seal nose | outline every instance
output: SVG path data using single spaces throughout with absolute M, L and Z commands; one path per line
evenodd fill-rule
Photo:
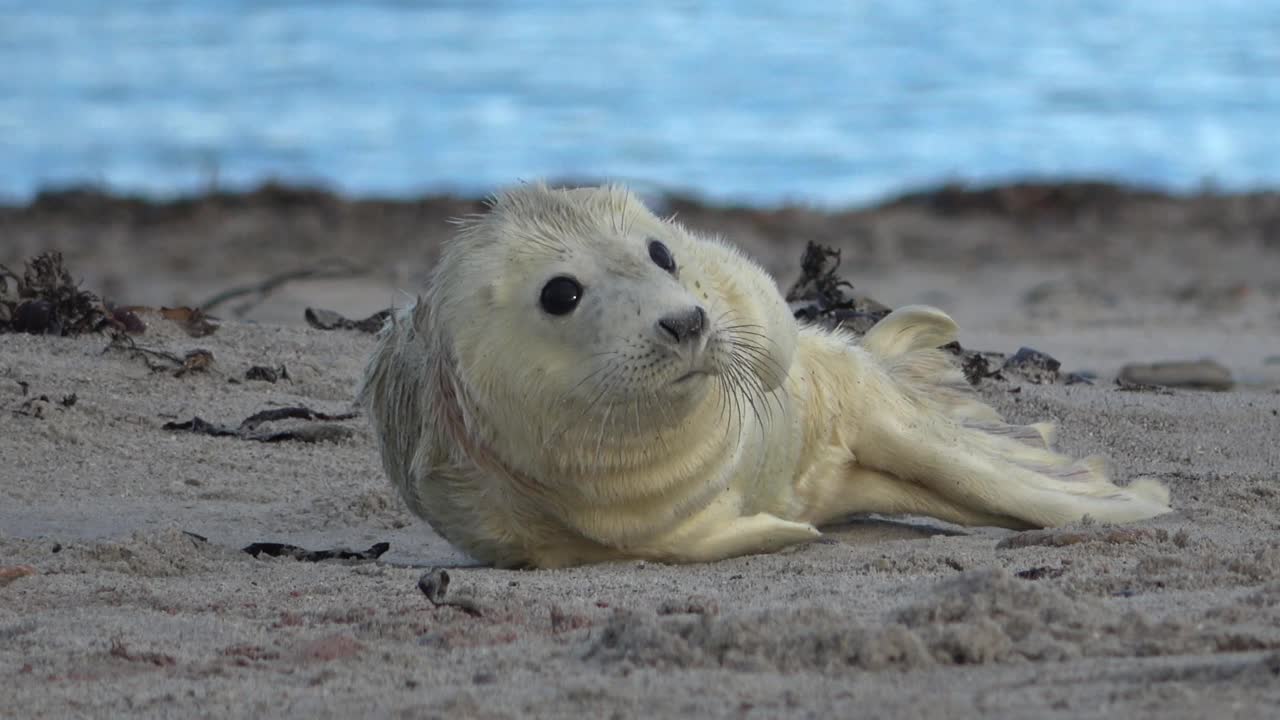
M 696 306 L 690 309 L 669 314 L 659 319 L 657 324 L 661 334 L 678 344 L 694 340 L 700 337 L 706 327 L 706 314 L 702 306 Z

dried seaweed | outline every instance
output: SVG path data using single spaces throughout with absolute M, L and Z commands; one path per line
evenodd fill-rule
M 841 251 L 809 241 L 801 258 L 801 276 L 787 293 L 785 299 L 789 302 L 806 302 L 816 304 L 819 313 L 834 309 L 853 309 L 853 301 L 845 292 L 846 287 L 850 293 L 853 289 L 852 283 L 841 278 L 837 273 L 841 260 Z
M 270 542 L 256 542 L 244 547 L 242 551 L 253 556 L 287 557 L 306 562 L 318 562 L 327 560 L 362 561 L 376 560 L 390 549 L 390 543 L 386 542 L 377 543 L 362 551 L 357 551 L 342 547 L 322 550 L 310 550 L 294 545 Z
M 802 321 L 818 323 L 828 327 L 847 329 L 862 335 L 890 312 L 890 308 L 874 300 L 853 294 L 853 284 L 837 275 L 842 256 L 839 250 L 809 242 L 801 258 L 801 275 L 786 294 L 786 299 L 795 317 Z
M 1062 576 L 1066 571 L 1065 567 L 1059 567 L 1038 566 L 1017 572 L 1013 575 L 1021 579 L 1033 581 L 1048 578 L 1050 579 Z
M 245 380 L 254 381 L 261 381 L 271 383 L 275 383 L 281 380 L 291 380 L 290 376 L 285 365 L 282 364 L 274 368 L 266 366 L 256 365 L 251 367 L 246 371 Z
M 1007 380 L 1001 371 L 1004 367 L 1007 357 L 1004 353 L 978 351 L 964 349 L 957 340 L 945 345 L 940 348 L 955 355 L 959 358 L 961 369 L 970 385 L 978 386 L 985 379 L 989 378 L 1001 381 Z
M 65 336 L 98 331 L 106 327 L 114 326 L 125 329 L 95 294 L 80 288 L 64 265 L 61 252 L 53 251 L 40 254 L 27 262 L 22 276 L 0 263 L 0 332 L 19 332 Z
M 295 406 L 261 411 L 250 416 L 234 427 L 207 421 L 197 416 L 185 422 L 168 422 L 162 426 L 164 430 L 189 432 L 217 437 L 235 437 L 240 439 L 268 443 L 287 441 L 312 442 L 339 441 L 351 436 L 353 432 L 350 428 L 327 423 L 355 418 L 356 413 L 326 414 L 305 407 Z M 260 425 L 286 419 L 313 421 L 325 421 L 326 424 L 295 427 L 279 430 L 259 430 Z
M 125 332 L 129 334 L 143 334 L 146 330 L 146 325 L 138 315 L 136 311 L 146 309 L 139 307 L 119 307 L 109 302 L 104 303 L 110 315 L 111 324 L 116 330 Z
M 213 355 L 211 351 L 199 348 L 187 351 L 182 357 L 167 351 L 141 346 L 131 337 L 123 333 L 118 332 L 112 334 L 112 340 L 102 352 L 117 351 L 126 352 L 130 357 L 142 360 L 152 372 L 169 372 L 175 377 L 181 377 L 196 372 L 206 371 L 213 363 Z
M 12 411 L 15 416 L 25 416 L 39 419 L 45 417 L 47 409 L 53 407 L 55 401 L 45 394 L 29 397 L 20 404 L 17 408 Z M 55 403 L 62 408 L 68 409 L 74 406 L 78 401 L 78 397 L 74 392 L 68 395 L 64 395 Z M 23 389 L 26 396 L 26 384 Z
M 333 311 L 307 307 L 304 313 L 304 317 L 307 323 L 313 327 L 321 330 L 352 329 L 367 333 L 376 333 L 380 331 L 391 313 L 391 309 L 379 311 L 361 320 L 351 320 Z
M 338 421 L 352 419 L 356 417 L 355 413 L 326 414 L 300 406 L 291 406 L 261 411 L 250 416 L 240 423 L 242 428 L 253 429 L 262 423 L 287 419 L 317 420 L 328 421 Z
M 178 324 L 192 337 L 202 337 L 215 333 L 220 326 L 201 308 L 184 307 L 173 308 L 162 307 L 158 310 L 162 316 Z

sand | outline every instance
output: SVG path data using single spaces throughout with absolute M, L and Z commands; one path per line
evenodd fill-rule
M 337 416 L 347 411 L 371 335 L 306 327 L 301 309 L 314 305 L 358 317 L 403 298 L 431 265 L 448 216 L 476 208 L 470 199 L 373 204 L 277 189 L 158 207 L 96 195 L 50 195 L 30 207 L 0 209 L 0 261 L 13 266 L 40 249 L 60 249 L 85 286 L 123 302 L 169 305 L 198 302 L 226 288 L 336 257 L 361 270 L 286 284 L 247 308 L 224 302 L 218 331 L 198 339 L 154 313 L 136 344 L 181 355 L 198 347 L 213 353 L 209 368 L 175 377 L 97 334 L 67 337 L 0 334 L 0 715 L 19 717 L 181 716 L 632 717 L 1259 717 L 1280 705 L 1280 205 L 1276 196 L 1170 198 L 1114 189 L 1052 193 L 939 194 L 846 213 L 708 207 L 676 197 L 660 203 L 699 228 L 725 232 L 789 284 L 807 239 L 844 249 L 843 273 L 860 290 L 890 305 L 919 301 L 937 303 L 958 317 L 965 346 L 1007 352 L 1029 344 L 1096 378 L 1094 384 L 1035 384 L 1013 374 L 981 384 L 982 395 L 1017 421 L 1056 419 L 1066 451 L 1110 455 L 1117 477 L 1157 476 L 1171 487 L 1176 513 L 1126 527 L 1089 525 L 1032 533 L 954 526 L 925 518 L 854 517 L 818 543 L 780 553 L 695 566 L 624 563 L 554 571 L 499 571 L 476 566 L 408 514 L 383 477 L 362 418 L 265 423 L 264 431 L 327 427 L 334 440 L 266 442 L 164 429 L 196 417 L 233 426 L 258 411 L 297 405 Z M 1205 358 L 1228 367 L 1240 383 L 1229 392 L 1120 390 L 1111 380 L 1124 363 Z M 378 561 L 305 562 L 243 553 L 254 542 L 282 542 L 315 549 L 391 544 Z M 436 607 L 417 585 L 429 567 L 448 568 L 447 603 Z M 244 378 L 252 365 L 286 366 L 290 379 L 272 383 Z

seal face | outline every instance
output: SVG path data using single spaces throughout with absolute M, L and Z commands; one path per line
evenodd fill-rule
M 857 511 L 924 512 L 959 521 L 1036 524 L 1027 514 L 940 490 L 957 458 L 930 455 L 928 449 L 954 447 L 957 433 L 979 454 L 993 455 L 1042 481 L 1067 461 L 1051 451 L 1001 445 L 1017 434 L 974 398 L 936 348 L 954 334 L 954 323 L 938 310 L 911 308 L 891 315 L 858 347 L 846 336 L 797 325 L 769 275 L 731 246 L 654 217 L 633 195 L 617 187 L 564 190 L 529 184 L 498 196 L 485 214 L 465 220 L 434 270 L 423 297 L 394 316 L 379 338 L 359 392 L 379 442 L 384 468 L 409 505 L 441 534 L 481 561 L 507 566 L 554 566 L 631 557 L 690 562 L 774 549 L 817 536 L 812 524 Z M 899 437 L 883 429 L 932 428 L 929 437 Z
M 715 383 L 725 392 L 762 393 L 765 386 L 777 384 L 790 360 L 788 347 L 771 342 L 752 306 L 736 307 L 721 289 L 725 284 L 714 266 L 678 265 L 676 257 L 698 257 L 697 241 L 674 226 L 659 221 L 619 189 L 576 194 L 535 187 L 499 198 L 489 215 L 466 227 L 457 243 L 445 252 L 428 299 L 439 349 L 451 352 L 457 392 L 474 401 L 467 408 L 486 444 L 497 449 L 507 465 L 536 477 L 623 463 L 639 448 L 652 445 L 704 400 Z M 781 306 L 775 293 L 763 295 L 763 303 Z M 525 412 L 492 412 L 497 407 Z

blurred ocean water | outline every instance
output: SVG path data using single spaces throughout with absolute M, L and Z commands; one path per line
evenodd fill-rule
M 1087 176 L 1152 183 L 1175 190 L 1194 189 L 1207 181 L 1227 190 L 1280 183 L 1280 0 L 1097 0 L 1006 2 L 832 0 L 631 2 L 460 0 L 435 2 L 306 0 L 0 0 L 0 197 L 21 201 L 44 187 L 84 182 L 161 196 L 211 187 L 239 188 L 271 179 L 320 183 L 352 193 L 401 195 L 432 190 L 475 192 L 534 177 L 616 179 L 744 202 L 858 203 L 922 184 L 958 179 L 984 181 L 1030 176 Z

